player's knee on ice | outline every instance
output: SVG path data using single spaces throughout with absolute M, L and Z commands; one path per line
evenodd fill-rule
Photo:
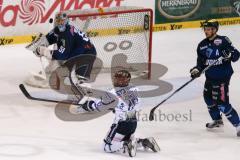
M 104 139 L 104 148 L 103 148 L 105 152 L 109 153 L 113 153 L 118 152 L 122 149 L 123 149 L 123 145 L 124 141 L 122 141 L 124 137 L 125 136 L 120 134 L 116 133 L 115 133 L 114 137 L 112 139 L 108 137 L 107 139 Z

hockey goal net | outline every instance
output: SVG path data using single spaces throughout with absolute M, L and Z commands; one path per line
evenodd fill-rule
M 153 13 L 151 9 L 147 9 L 136 7 L 115 7 L 113 8 L 85 9 L 86 10 L 74 10 L 64 11 L 69 17 L 70 23 L 78 28 L 85 33 L 90 37 L 91 41 L 95 46 L 97 51 L 97 57 L 103 62 L 101 63 L 95 62 L 93 69 L 93 74 L 95 69 L 100 68 L 102 72 L 110 72 L 116 69 L 128 69 L 131 73 L 140 74 L 145 74 L 146 78 L 150 78 L 151 74 L 151 61 L 152 41 Z

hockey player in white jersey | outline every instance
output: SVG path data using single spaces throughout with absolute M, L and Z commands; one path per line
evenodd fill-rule
M 146 150 L 150 149 L 154 152 L 158 152 L 160 149 L 153 137 L 142 139 L 133 137 L 137 126 L 137 122 L 136 113 L 141 110 L 140 106 L 141 106 L 139 97 L 138 96 L 138 88 L 135 87 L 129 84 L 131 77 L 130 73 L 125 70 L 121 70 L 114 73 L 113 81 L 114 89 L 111 90 L 111 94 L 116 96 L 118 101 L 117 105 L 113 109 L 113 113 L 115 113 L 115 117 L 113 123 L 104 140 L 104 151 L 108 153 L 128 153 L 130 157 L 136 156 L 136 150 L 142 148 Z M 91 112 L 97 110 L 101 111 L 101 109 L 105 105 L 100 106 L 98 101 L 88 101 L 80 107 L 84 108 L 87 111 Z

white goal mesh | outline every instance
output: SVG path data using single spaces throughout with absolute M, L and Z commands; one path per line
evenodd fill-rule
M 78 28 L 85 33 L 90 37 L 91 41 L 95 46 L 97 51 L 97 57 L 102 60 L 103 66 L 96 62 L 94 65 L 94 68 L 101 68 L 105 72 L 109 72 L 115 68 L 127 69 L 131 72 L 139 73 L 146 72 L 149 79 L 150 78 L 151 70 L 151 54 L 152 32 L 152 10 L 135 7 L 115 7 L 113 8 L 87 9 L 83 10 L 74 10 L 64 11 L 68 15 L 70 19 L 70 23 Z

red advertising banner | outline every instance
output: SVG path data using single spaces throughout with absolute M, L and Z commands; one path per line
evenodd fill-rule
M 9 1 L 0 0 L 0 22 L 1 26 L 5 27 L 14 26 L 16 25 L 18 18 L 22 23 L 30 25 L 41 23 L 46 23 L 52 14 L 57 11 L 61 11 L 73 9 L 92 8 L 106 7 L 115 6 L 120 6 L 121 4 L 124 0 L 56 0 L 49 6 L 45 4 L 47 4 L 45 0 L 22 0 L 18 2 L 20 3 L 14 4 L 9 4 Z M 7 5 L 3 5 L 5 1 Z

